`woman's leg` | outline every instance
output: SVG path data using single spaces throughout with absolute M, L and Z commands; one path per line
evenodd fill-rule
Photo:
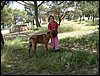
M 58 44 L 58 36 L 56 36 L 55 39 L 55 49 L 59 49 Z
M 55 49 L 55 38 L 53 38 L 51 39 L 52 49 Z

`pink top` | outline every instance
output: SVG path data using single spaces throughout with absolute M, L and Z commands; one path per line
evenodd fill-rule
M 52 30 L 52 27 L 54 28 L 55 30 L 58 30 L 58 23 L 57 22 L 53 22 L 53 25 L 52 25 L 52 23 L 50 23 L 48 24 L 48 28 L 49 30 Z M 51 27 L 51 26 L 53 26 Z

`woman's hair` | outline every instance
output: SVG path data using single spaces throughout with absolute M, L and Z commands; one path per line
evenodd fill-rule
M 50 15 L 48 19 L 48 23 L 50 21 L 50 17 L 52 17 L 54 21 L 54 16 Z

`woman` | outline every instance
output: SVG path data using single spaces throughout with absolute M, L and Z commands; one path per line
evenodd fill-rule
M 51 14 L 48 19 L 49 24 L 48 25 L 48 30 L 52 32 L 53 37 L 51 38 L 52 50 L 53 48 L 55 52 L 58 51 L 59 51 L 58 42 L 58 35 L 57 37 L 58 31 L 58 24 L 55 20 L 54 22 L 54 18 Z

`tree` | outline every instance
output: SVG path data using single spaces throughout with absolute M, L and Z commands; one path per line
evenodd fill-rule
M 35 16 L 33 12 L 34 12 L 34 9 L 32 8 L 30 8 L 26 6 L 24 6 L 25 11 L 26 11 L 28 16 L 29 16 L 26 20 L 27 23 L 31 22 L 34 26 L 35 25 L 34 20 L 34 16 Z
M 1 14 L 2 12 L 2 11 L 5 5 L 7 5 L 8 1 L 1 1 Z M 4 39 L 2 33 L 1 34 L 1 46 L 4 45 Z
M 45 2 L 43 1 L 31 1 L 29 4 L 28 1 L 24 1 L 21 3 L 22 2 L 17 2 L 27 7 L 33 8 L 35 11 L 35 18 L 37 29 L 39 28 L 37 27 L 41 27 L 41 26 L 38 19 L 38 8 Z M 39 4 L 38 5 L 38 3 L 39 3 Z
M 72 1 L 51 1 L 47 3 L 50 9 L 49 9 L 48 13 L 51 13 L 52 12 L 57 20 L 59 21 L 59 26 L 60 24 L 63 18 L 64 20 L 65 17 L 68 13 L 68 9 L 69 7 L 73 7 L 74 2 Z
M 81 9 L 77 7 L 74 12 L 74 18 L 75 20 L 79 18 L 80 18 L 80 21 L 81 23 L 82 11 Z
M 93 17 L 93 24 L 96 16 L 99 17 L 99 1 L 91 1 L 89 2 L 90 4 L 91 10 L 91 14 Z
M 93 17 L 93 21 L 94 23 L 94 19 L 97 15 L 98 18 L 99 12 L 99 1 L 79 1 L 81 2 L 77 1 L 75 2 L 77 3 L 76 10 L 78 11 L 80 11 L 82 16 L 83 16 L 83 20 L 84 20 L 84 16 L 87 16 L 88 18 L 89 21 L 89 17 L 92 16 Z M 79 12 L 77 13 L 80 14 Z
M 78 15 L 80 18 L 80 23 L 82 19 L 81 19 L 83 15 L 83 21 L 84 19 L 85 13 L 85 9 L 84 9 L 86 1 L 75 1 L 76 5 L 75 4 L 76 9 L 75 10 L 76 14 L 80 14 Z
M 38 8 L 37 1 L 34 1 L 34 5 L 35 11 L 35 17 L 37 28 L 41 26 L 40 25 L 38 18 Z
M 4 30 L 4 27 L 9 25 L 9 27 L 10 27 L 13 21 L 12 10 L 8 5 L 5 5 L 5 6 L 2 12 L 4 13 L 1 13 L 1 23 L 3 27 Z
M 15 24 L 20 21 L 26 22 L 23 20 L 27 19 L 27 12 L 26 11 L 22 11 L 19 9 L 13 9 L 13 13 L 12 11 L 14 18 L 14 24 Z
M 1 1 L 1 13 L 3 13 L 3 10 L 4 6 L 10 3 L 10 1 Z M 3 43 L 4 46 L 4 39 L 2 33 L 1 34 L 1 47 Z
M 7 3 L 10 1 L 1 1 L 1 12 L 6 4 L 7 6 Z
M 46 5 L 41 5 L 39 8 L 39 14 L 38 12 L 39 16 L 38 14 L 40 20 L 40 24 L 43 20 L 44 23 L 46 21 L 45 17 L 46 19 L 46 13 L 48 9 Z M 42 21 L 41 22 L 41 20 L 42 20 Z

